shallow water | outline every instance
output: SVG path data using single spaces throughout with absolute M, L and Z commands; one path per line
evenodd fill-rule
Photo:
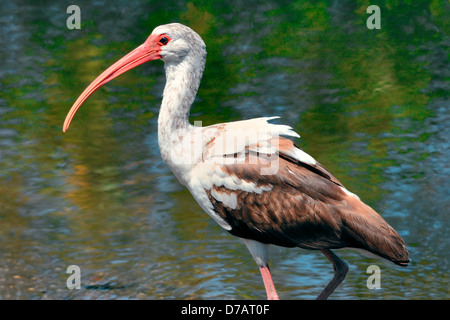
M 66 135 L 61 130 L 65 115 L 82 90 L 109 65 L 143 42 L 156 25 L 178 21 L 195 29 L 207 43 L 208 59 L 198 98 L 191 112 L 191 120 L 202 120 L 204 125 L 277 114 L 303 136 L 295 142 L 329 169 L 350 190 L 379 212 L 405 239 L 413 262 L 405 269 L 347 251 L 337 251 L 351 266 L 345 282 L 332 294 L 333 299 L 449 299 L 449 181 L 449 61 L 449 6 L 447 1 L 416 1 L 412 4 L 391 3 L 381 7 L 381 30 L 367 29 L 366 1 L 234 1 L 223 3 L 172 1 L 76 1 L 81 10 L 81 30 L 69 30 L 66 26 L 68 1 L 1 1 L 0 6 L 0 297 L 4 299 L 265 299 L 265 293 L 259 271 L 243 244 L 216 225 L 199 207 L 162 161 L 157 144 L 157 116 L 165 81 L 162 62 L 151 62 L 126 73 L 95 93 L 77 115 Z M 271 247 L 271 269 L 281 299 L 314 299 L 332 276 L 332 266 L 319 252 Z M 81 272 L 81 289 L 69 290 L 66 285 L 68 265 L 79 265 Z M 375 264 L 381 268 L 381 289 L 371 290 L 366 286 L 368 266 Z

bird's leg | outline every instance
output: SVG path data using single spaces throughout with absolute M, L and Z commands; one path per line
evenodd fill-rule
M 279 300 L 279 298 L 274 285 L 270 272 L 268 265 L 260 267 L 260 270 L 263 280 L 267 295 L 267 299 L 270 300 Z
M 328 284 L 319 295 L 316 300 L 326 300 L 330 295 L 336 288 L 344 279 L 348 271 L 348 267 L 346 263 L 342 260 L 329 249 L 324 249 L 320 251 L 333 263 L 334 272 L 334 276 L 332 280 Z
M 268 264 L 268 249 L 269 245 L 254 240 L 241 238 L 246 245 L 255 261 L 259 267 L 263 280 L 267 295 L 268 300 L 279 300 L 279 298 L 274 285 L 270 272 Z

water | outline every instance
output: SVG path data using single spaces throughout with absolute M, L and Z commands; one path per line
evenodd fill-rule
M 109 65 L 143 42 L 156 25 L 180 21 L 199 32 L 207 44 L 208 56 L 206 71 L 190 118 L 207 124 L 279 114 L 282 122 L 293 126 L 303 137 L 295 142 L 326 166 L 348 188 L 383 215 L 406 241 L 413 261 L 408 268 L 401 268 L 347 251 L 339 252 L 351 267 L 345 282 L 333 293 L 332 299 L 448 299 L 449 160 L 449 4 L 445 1 L 389 2 L 381 7 L 381 31 L 366 28 L 366 1 L 233 1 L 229 3 L 173 1 L 76 1 L 81 10 L 82 30 L 68 30 L 66 25 L 68 1 L 1 1 L 0 13 L 0 299 L 265 299 L 265 293 L 258 269 L 243 244 L 216 225 L 198 206 L 161 160 L 157 144 L 157 116 L 165 81 L 162 62 L 151 62 L 126 73 L 95 93 L 77 115 L 67 134 L 61 132 L 63 120 L 72 103 L 89 83 Z M 331 265 L 319 252 L 271 247 L 271 266 L 275 283 L 282 299 L 313 299 L 332 277 Z M 81 270 L 81 290 L 69 290 L 66 286 L 68 265 L 78 265 Z M 367 267 L 374 264 L 381 267 L 381 290 L 367 289 Z

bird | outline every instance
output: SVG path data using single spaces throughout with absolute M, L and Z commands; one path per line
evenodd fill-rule
M 319 251 L 332 263 L 334 272 L 332 279 L 318 295 L 317 299 L 327 299 L 344 279 L 349 269 L 347 263 L 337 256 L 335 249 L 350 248 L 392 262 L 399 266 L 407 266 L 410 261 L 408 249 L 400 235 L 374 210 L 362 201 L 315 159 L 295 144 L 293 138 L 301 137 L 288 125 L 272 123 L 276 116 L 229 122 L 206 126 L 192 125 L 189 120 L 189 113 L 200 85 L 206 63 L 206 45 L 200 36 L 189 27 L 179 23 L 169 23 L 155 28 L 144 43 L 117 61 L 97 77 L 81 94 L 68 112 L 63 125 L 63 132 L 67 131 L 76 113 L 90 95 L 108 82 L 129 70 L 150 60 L 163 60 L 166 82 L 158 117 L 158 140 L 161 156 L 182 185 L 188 189 L 201 208 L 221 227 L 244 242 L 260 271 L 268 300 L 279 300 L 269 266 L 269 247 L 273 245 L 290 248 L 299 248 Z

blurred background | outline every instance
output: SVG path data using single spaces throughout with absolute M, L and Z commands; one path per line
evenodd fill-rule
M 151 62 L 130 71 L 98 90 L 79 111 L 66 135 L 61 130 L 66 113 L 84 88 L 111 64 L 145 41 L 153 29 L 160 24 L 182 22 L 202 35 L 208 50 L 206 70 L 190 119 L 203 121 L 203 125 L 263 116 L 281 115 L 279 122 L 291 125 L 302 137 L 294 142 L 328 168 L 347 188 L 380 213 L 406 241 L 413 261 L 406 269 L 346 251 L 337 251 L 351 266 L 347 278 L 330 298 L 335 299 L 449 299 L 449 63 L 449 2 L 444 0 L 420 1 L 242 1 L 106 1 L 102 0 L 50 1 L 3 0 L 0 4 L 0 299 L 266 299 L 265 290 L 257 267 L 243 243 L 223 230 L 202 211 L 187 190 L 181 186 L 160 157 L 157 141 L 157 119 L 165 77 L 162 61 Z M 272 247 L 270 258 L 274 281 L 282 299 L 314 299 L 332 277 L 332 266 L 320 252 Z M 373 263 L 381 267 L 381 290 L 368 290 L 366 269 Z M 69 290 L 66 286 L 68 265 L 78 265 L 81 270 L 81 290 Z M 366 8 L 373 3 L 381 8 L 381 29 L 368 30 Z M 68 30 L 66 7 L 74 4 L 81 8 L 81 29 Z

